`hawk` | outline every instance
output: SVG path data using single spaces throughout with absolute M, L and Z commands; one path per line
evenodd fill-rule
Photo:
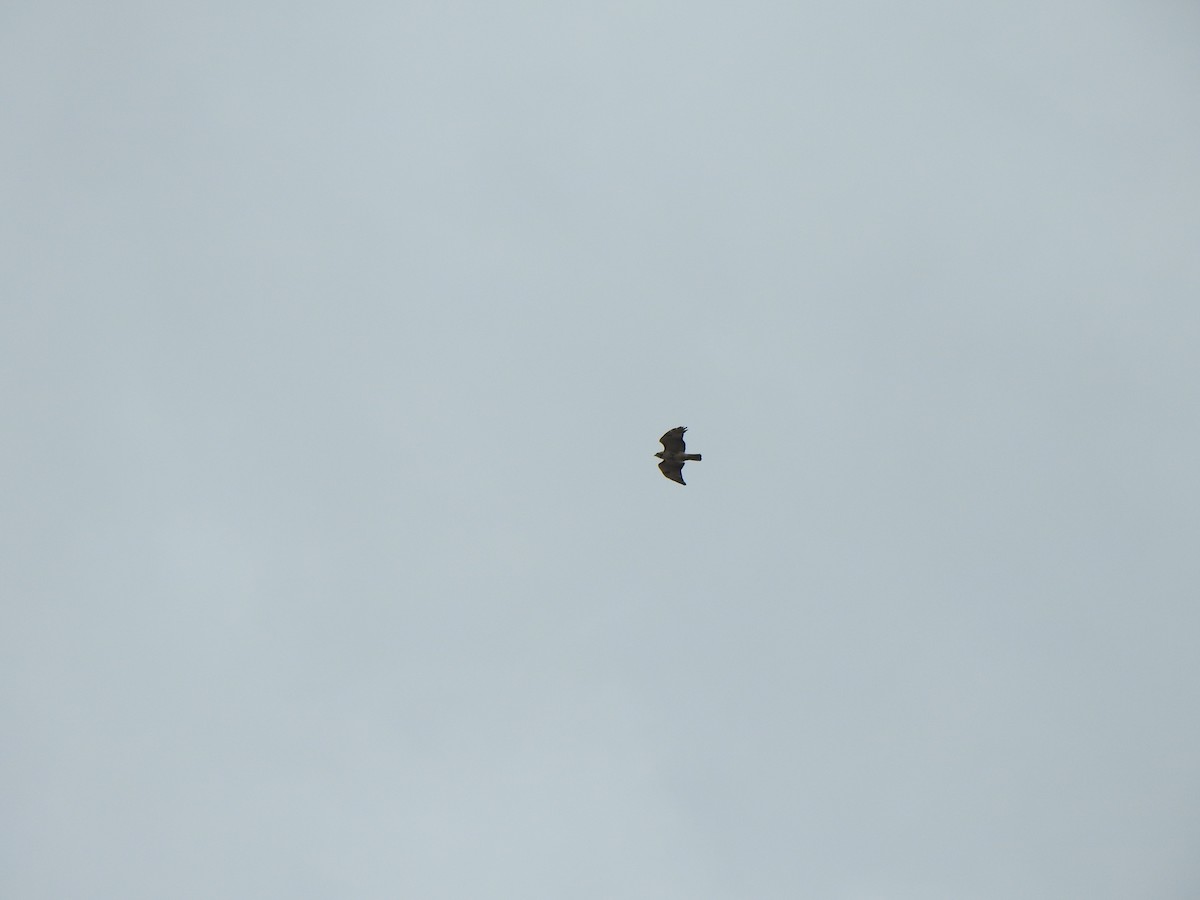
M 682 476 L 682 467 L 686 461 L 698 461 L 702 459 L 701 454 L 689 454 L 685 452 L 686 448 L 683 435 L 688 430 L 683 425 L 667 431 L 660 439 L 665 450 L 654 455 L 663 461 L 658 465 L 665 477 L 682 485 L 686 484 Z

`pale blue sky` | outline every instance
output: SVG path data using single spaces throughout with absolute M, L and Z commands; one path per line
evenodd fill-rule
M 773 898 L 1009 900 L 1194 898 L 1200 890 L 1200 475 L 1200 175 L 1200 13 L 1170 2 L 554 3 L 151 4 L 12 3 L 0 15 L 0 391 L 2 395 L 0 893 L 12 898 Z M 656 470 L 657 436 L 682 423 L 703 459 L 680 488 Z

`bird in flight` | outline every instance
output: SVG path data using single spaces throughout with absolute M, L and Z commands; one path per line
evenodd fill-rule
M 688 429 L 682 425 L 667 432 L 659 439 L 665 450 L 654 455 L 662 460 L 658 465 L 665 477 L 682 485 L 686 484 L 682 476 L 682 467 L 686 461 L 698 461 L 702 459 L 701 454 L 687 454 L 683 435 Z

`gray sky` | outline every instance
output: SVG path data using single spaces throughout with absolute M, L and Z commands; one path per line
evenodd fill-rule
M 834 900 L 1195 898 L 1200 891 L 1200 423 L 1200 105 L 1200 12 L 1185 2 L 655 3 L 49 3 L 0 10 L 0 389 L 2 393 L 0 893 L 12 898 L 830 898 Z M 656 470 L 657 436 L 682 423 L 703 459 L 680 488 Z

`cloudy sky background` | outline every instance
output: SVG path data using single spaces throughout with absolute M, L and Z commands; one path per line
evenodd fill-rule
M 6 897 L 569 898 L 1194 898 L 1200 890 L 1200 406 L 1200 11 L 1166 0 L 856 3 L 86 3 L 49 1 L 0 9 L 0 462 L 0 685 L 0 890 Z M 704 458 L 681 488 L 657 472 L 658 435 L 681 423 Z

